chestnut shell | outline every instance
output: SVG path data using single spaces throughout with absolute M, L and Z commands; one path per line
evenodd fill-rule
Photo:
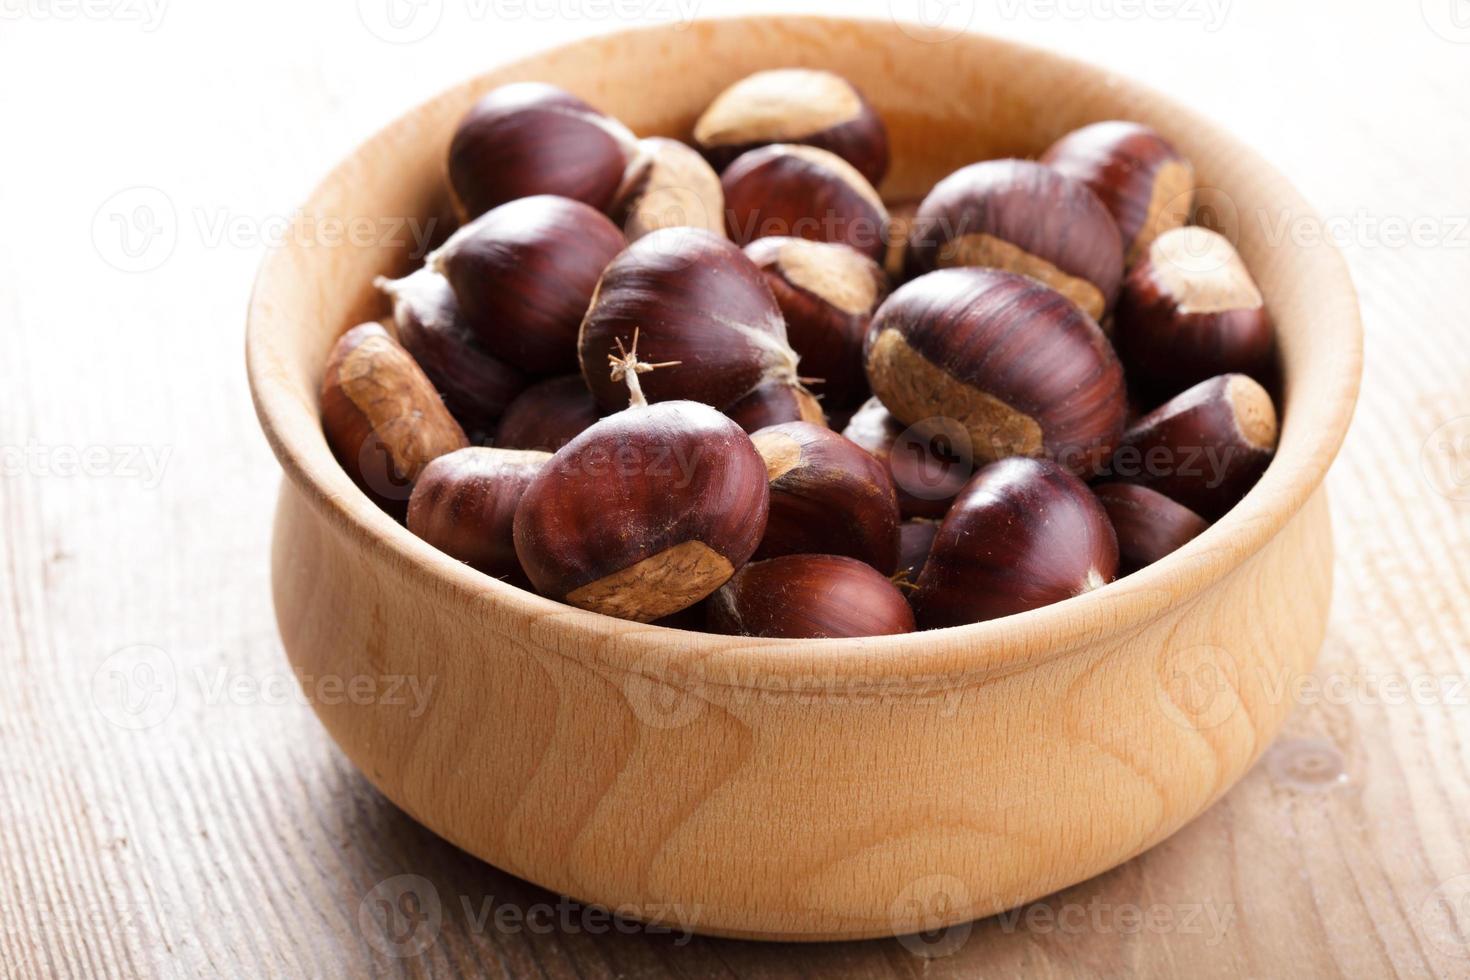
M 1119 546 L 1119 575 L 1126 575 L 1145 567 L 1175 551 L 1208 528 L 1209 522 L 1188 508 L 1149 488 L 1128 483 L 1106 483 L 1093 488 L 1114 526 Z
M 412 533 L 454 558 L 492 577 L 505 578 L 519 585 L 527 583 L 516 555 L 513 537 L 513 518 L 521 496 L 551 456 L 547 453 L 470 446 L 434 459 L 422 472 L 411 494 L 406 523 Z
M 958 453 L 948 431 L 924 432 L 906 426 L 892 415 L 877 398 L 870 398 L 851 418 L 841 433 L 884 464 L 894 484 L 903 517 L 942 518 L 974 472 L 973 460 Z
M 600 415 L 597 405 L 580 374 L 570 374 L 544 380 L 525 389 L 506 409 L 494 436 L 495 446 L 499 448 L 555 452 L 597 421 Z
M 749 434 L 769 426 L 789 422 L 807 422 L 815 425 L 826 426 L 825 414 L 819 401 L 797 381 L 774 380 L 762 383 L 725 410 L 725 414 Z
M 743 567 L 708 602 L 708 623 L 712 632 L 770 638 L 839 638 L 890 635 L 912 632 L 915 627 L 914 613 L 900 591 L 890 580 L 866 564 L 850 558 L 828 555 L 800 554 L 753 562 Z
M 879 262 L 887 252 L 887 211 L 874 187 L 844 159 L 816 147 L 788 144 L 774 144 L 753 150 L 736 159 L 720 176 L 725 195 L 727 230 L 732 240 L 743 245 L 762 237 L 796 237 L 813 241 L 844 244 Z

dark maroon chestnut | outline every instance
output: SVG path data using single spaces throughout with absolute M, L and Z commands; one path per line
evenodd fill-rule
M 1274 453 L 1278 436 L 1277 414 L 1269 393 L 1256 381 L 1243 374 L 1227 374 L 1199 383 L 1149 413 L 1127 429 L 1111 463 L 1109 478 L 1150 487 L 1210 520 L 1215 520 L 1242 498 L 1264 472 Z
M 863 358 L 863 346 L 873 313 L 888 293 L 887 277 L 877 263 L 846 246 L 807 241 L 798 237 L 761 238 L 745 246 L 745 253 L 762 270 L 785 319 L 788 342 L 800 357 L 801 374 L 812 379 L 826 406 L 838 410 L 855 408 L 869 396 Z
M 651 368 L 630 354 L 614 360 L 612 374 L 628 384 L 631 406 L 594 424 L 555 454 L 524 493 L 514 517 L 514 539 L 519 562 L 539 592 L 578 607 L 626 619 L 649 623 L 686 609 L 720 587 L 755 551 L 766 526 L 769 499 L 764 462 L 740 427 L 707 405 L 684 400 L 647 404 L 637 374 Z
M 1016 457 L 991 464 L 978 472 L 942 522 L 911 598 L 921 628 L 930 629 L 973 623 L 1034 609 L 1090 591 L 1113 580 L 1118 568 L 1118 546 L 1114 530 L 1100 501 L 1080 480 L 1052 461 Z
M 792 144 L 775 144 L 752 150 L 737 158 L 722 174 L 728 233 L 737 243 L 746 244 L 762 237 L 791 237 L 847 245 L 877 261 L 886 255 L 888 213 L 876 190 L 858 171 L 837 155 L 815 147 Z
M 598 420 L 600 412 L 580 373 L 545 380 L 529 387 L 507 408 L 495 433 L 494 444 L 500 448 L 555 452 Z
M 1072 472 L 1089 475 L 1105 464 L 1121 433 L 1128 408 L 1122 370 L 1113 348 L 1095 322 L 1059 293 L 1025 277 L 991 268 L 962 268 L 932 272 L 901 287 L 877 310 L 870 331 L 866 354 L 869 382 L 875 394 L 900 422 L 929 429 L 948 419 L 970 443 L 959 454 L 982 463 L 1012 456 L 1046 457 L 1060 461 Z
M 472 219 L 508 201 L 548 193 L 580 201 L 600 211 L 607 209 L 622 181 L 637 140 L 626 127 L 571 94 L 553 86 L 531 82 L 506 85 L 492 90 L 474 105 L 459 124 L 451 142 L 448 160 L 450 182 L 464 219 Z
M 800 382 L 775 380 L 763 383 L 725 410 L 725 414 L 738 424 L 748 434 L 763 428 L 787 422 L 804 422 L 825 427 L 826 420 L 821 404 Z
M 740 569 L 709 601 L 708 622 L 712 631 L 728 634 L 772 638 L 847 638 L 908 633 L 915 629 L 914 614 L 901 592 L 888 578 L 862 562 L 843 556 L 800 554 L 753 562 Z
M 905 581 L 911 583 L 916 582 L 926 563 L 939 529 L 939 521 L 925 518 L 916 518 L 905 521 L 900 527 L 899 561 L 898 568 Z
M 526 388 L 528 381 L 522 373 L 489 354 L 460 315 L 457 302 L 447 279 L 430 270 L 424 268 L 400 280 L 376 279 L 374 284 L 392 299 L 394 324 L 397 338 L 435 385 L 452 414 L 469 432 L 482 433 L 490 431 L 511 402 Z
M 719 176 L 697 151 L 678 141 L 660 137 L 651 137 L 639 141 L 634 159 L 609 209 L 609 215 L 622 229 L 628 241 L 634 241 L 653 231 L 670 227 L 698 227 L 723 236 L 725 232 L 723 192 Z
M 407 526 L 411 532 L 450 556 L 493 577 L 508 579 L 518 585 L 526 582 L 516 555 L 513 536 L 513 520 L 517 505 L 527 487 L 551 457 L 549 453 L 480 447 L 470 447 L 437 458 L 425 467 L 413 489 L 407 513 Z
M 564 373 L 576 369 L 576 340 L 579 326 L 603 271 L 626 243 L 620 231 L 603 215 L 584 204 L 564 198 L 543 195 L 519 199 L 493 209 L 462 228 L 428 258 L 428 267 L 446 277 L 453 288 L 463 317 L 491 355 L 532 374 Z
M 1201 227 L 1183 227 L 1161 234 L 1127 276 L 1115 314 L 1113 338 L 1131 384 L 1160 398 L 1168 397 L 1204 380 L 1225 373 L 1244 373 L 1263 381 L 1271 378 L 1275 350 L 1273 325 L 1260 292 L 1240 256 L 1225 237 Z
M 403 516 L 414 483 L 430 461 L 468 445 L 464 432 L 449 412 L 427 376 L 403 347 L 378 323 L 364 323 L 346 332 L 334 346 L 327 364 L 321 390 L 322 422 L 325 436 L 340 464 L 372 500 L 395 517 Z
M 1139 123 L 1124 121 L 1104 121 L 1085 126 L 1062 137 L 1043 154 L 1040 162 L 1086 184 L 1114 217 L 1121 234 L 1126 264 L 1130 266 L 1143 255 L 1156 236 L 1184 225 L 1190 215 L 1195 179 L 1192 164 L 1155 130 Z
M 697 122 L 693 132 L 694 142 L 719 171 L 748 150 L 775 143 L 811 145 L 828 151 L 846 160 L 875 186 L 881 183 L 889 166 L 889 147 L 886 126 L 854 84 L 832 73 L 803 67 L 756 72 L 731 86 L 717 96 Z
M 968 434 L 954 431 L 955 425 L 939 425 L 928 431 L 906 426 L 895 418 L 877 398 L 871 398 L 852 416 L 842 434 L 873 456 L 886 467 L 892 479 L 903 517 L 941 518 L 973 474 L 974 466 L 968 452 Z
M 627 390 L 609 379 L 606 364 L 622 344 L 630 344 L 637 329 L 641 354 L 647 361 L 673 364 L 649 376 L 643 387 L 651 402 L 688 398 L 723 410 L 768 380 L 795 382 L 797 357 L 788 345 L 783 318 L 760 270 L 731 242 L 699 228 L 667 228 L 651 233 L 631 245 L 607 267 L 580 330 L 579 351 L 583 375 L 602 409 L 612 412 L 627 405 Z
M 896 495 L 886 468 L 863 449 L 831 430 L 804 422 L 792 422 L 759 430 L 750 437 L 766 465 L 770 494 L 769 517 L 765 534 L 755 554 L 757 560 L 799 553 L 834 554 L 858 559 L 889 575 L 897 568 L 899 512 Z
M 1106 483 L 1093 488 L 1109 517 L 1117 535 L 1119 550 L 1119 575 L 1126 575 L 1145 567 L 1173 552 L 1201 533 L 1209 526 L 1208 522 L 1193 511 L 1155 491 L 1139 485 L 1123 483 Z
M 1098 321 L 1114 302 L 1123 273 L 1122 241 L 1112 216 L 1085 184 L 1033 161 L 994 160 L 963 167 L 936 185 L 919 207 L 911 228 L 905 266 L 910 276 L 957 266 L 986 266 L 1026 275 L 1063 294 Z

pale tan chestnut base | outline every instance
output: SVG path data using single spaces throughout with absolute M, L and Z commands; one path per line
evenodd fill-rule
M 1331 583 L 1330 527 L 1323 490 L 1255 556 L 1195 600 L 1176 606 L 1169 590 L 1132 597 L 1158 607 L 1159 617 L 1136 631 L 1066 650 L 1026 666 L 942 677 L 890 675 L 864 661 L 869 687 L 886 678 L 886 698 L 854 688 L 824 698 L 752 673 L 765 692 L 702 682 L 697 637 L 643 627 L 651 652 L 626 671 L 615 649 L 562 649 L 556 613 L 531 622 L 497 602 L 499 588 L 469 605 L 430 585 L 322 518 L 288 482 L 279 501 L 274 552 L 275 599 L 282 637 L 296 671 L 319 678 L 412 674 L 433 691 L 426 714 L 413 719 L 409 704 L 317 703 L 316 710 L 338 744 L 388 797 L 435 832 L 497 866 L 579 900 L 640 907 L 652 918 L 672 906 L 700 932 L 739 937 L 819 940 L 900 934 L 994 913 L 1095 875 L 1164 839 L 1232 785 L 1270 741 L 1290 707 L 1293 680 L 1309 669 L 1322 638 Z M 682 667 L 664 671 L 660 651 L 685 653 Z

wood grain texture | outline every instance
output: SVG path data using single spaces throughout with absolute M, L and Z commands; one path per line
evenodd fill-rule
M 0 643 L 11 671 L 0 691 L 0 972 L 9 975 L 309 975 L 764 976 L 1250 975 L 1465 975 L 1470 918 L 1455 910 L 1470 870 L 1470 743 L 1466 736 L 1468 504 L 1434 449 L 1465 414 L 1467 253 L 1460 222 L 1470 209 L 1459 163 L 1470 149 L 1461 109 L 1470 63 L 1408 3 L 1326 20 L 1312 4 L 1241 2 L 1216 34 L 1190 22 L 1026 19 L 973 24 L 1074 52 L 1173 89 L 1279 163 L 1343 235 L 1363 301 L 1369 353 L 1359 417 L 1330 481 L 1338 553 L 1333 617 L 1312 688 L 1273 692 L 1292 708 L 1284 736 L 1236 788 L 1187 827 L 1138 859 L 1031 906 L 1036 914 L 986 919 L 926 947 L 892 940 L 805 947 L 621 933 L 583 914 L 529 928 L 515 915 L 557 909 L 558 898 L 467 857 L 389 805 L 340 754 L 292 691 L 271 618 L 265 556 L 277 477 L 245 398 L 236 324 L 258 250 L 247 236 L 215 239 L 221 218 L 270 218 L 389 115 L 487 64 L 487 38 L 535 44 L 608 29 L 609 23 L 460 25 L 452 8 L 437 34 L 415 46 L 384 45 L 347 12 L 263 5 L 224 28 L 182 12 L 150 36 L 120 25 L 22 23 L 0 37 L 5 93 L 28 91 L 64 60 L 96 67 L 31 99 L 0 98 L 0 111 L 15 132 L 41 132 L 65 95 L 87 125 L 52 131 L 57 151 L 1 161 L 0 202 L 28 234 L 0 239 L 6 355 L 0 362 L 0 442 L 8 453 L 0 493 Z M 176 248 L 163 264 L 131 274 L 106 264 L 88 224 L 116 192 L 141 183 L 164 191 L 181 218 Z M 406 957 L 357 915 L 376 886 L 405 873 L 440 899 L 440 927 L 425 950 Z M 175 683 L 171 712 L 145 729 L 119 727 L 115 694 L 92 687 L 117 652 L 142 642 Z M 65 476 L 65 446 L 109 448 L 102 474 Z M 168 459 L 156 484 L 126 466 L 130 446 Z M 261 41 L 249 66 L 217 57 L 243 36 Z M 1280 111 L 1284 91 L 1314 102 L 1311 124 Z M 1427 238 L 1394 238 L 1393 223 L 1427 222 Z M 14 470 L 14 447 L 44 450 Z M 1416 695 L 1392 686 L 1416 678 L 1430 683 Z M 230 125 L 207 122 L 223 106 Z

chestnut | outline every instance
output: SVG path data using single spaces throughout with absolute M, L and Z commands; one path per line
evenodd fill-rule
M 694 142 L 717 169 L 724 170 L 733 160 L 749 150 L 773 143 L 804 144 L 830 151 L 852 164 L 873 186 L 881 183 L 889 164 L 888 134 L 881 119 L 854 85 L 833 73 L 814 69 L 790 68 L 756 72 L 729 87 L 717 96 L 696 123 L 693 132 Z
M 973 474 L 974 468 L 968 454 L 959 453 L 956 443 L 967 445 L 968 435 L 949 431 L 955 426 L 935 426 L 930 432 L 906 426 L 892 415 L 877 398 L 871 398 L 853 415 L 841 434 L 874 457 L 887 468 L 895 488 L 901 513 L 905 517 L 941 518 Z
M 578 347 L 583 376 L 602 409 L 612 412 L 627 405 L 627 389 L 609 379 L 606 360 L 639 329 L 641 350 L 649 361 L 674 363 L 650 376 L 644 386 L 649 401 L 684 399 L 700 401 L 719 409 L 726 408 L 767 380 L 796 381 L 797 356 L 788 346 L 783 318 L 760 270 L 732 243 L 703 229 L 665 228 L 638 239 L 607 266 L 581 326 Z
M 785 319 L 788 342 L 800 357 L 802 374 L 816 378 L 826 406 L 838 410 L 855 408 L 869 396 L 863 360 L 863 344 L 873 314 L 888 292 L 887 277 L 877 263 L 848 247 L 788 237 L 759 238 L 745 247 L 745 253 L 763 272 Z
M 752 562 L 739 570 L 709 601 L 708 626 L 717 633 L 770 638 L 845 638 L 890 635 L 914 632 L 914 614 L 904 596 L 888 578 L 860 561 L 837 555 L 799 554 Z
M 1011 458 L 985 466 L 965 488 L 940 526 L 911 598 L 919 625 L 926 629 L 962 625 L 1030 610 L 1090 591 L 1113 580 L 1118 568 L 1118 542 L 1103 505 L 1082 481 L 1050 460 Z
M 913 518 L 900 525 L 899 561 L 898 568 L 905 582 L 910 583 L 916 582 L 926 563 L 939 528 L 939 520 L 925 518 Z
M 652 622 L 688 608 L 721 586 L 754 552 L 765 530 L 769 501 L 765 464 L 744 431 L 709 405 L 682 400 L 647 403 L 637 375 L 652 368 L 632 353 L 613 358 L 612 375 L 628 384 L 630 407 L 595 423 L 556 453 L 527 488 L 513 517 L 516 555 L 538 592 L 581 608 L 639 622 Z
M 748 394 L 724 410 L 725 414 L 748 433 L 776 424 L 801 421 L 821 426 L 826 426 L 826 418 L 820 403 L 800 382 L 775 380 L 760 384 Z
M 905 266 L 909 277 L 953 266 L 986 266 L 1023 274 L 1063 294 L 1095 320 L 1100 320 L 1116 298 L 1123 272 L 1122 240 L 1113 217 L 1086 184 L 1035 162 L 1019 160 L 994 160 L 965 166 L 938 183 L 920 205 L 911 226 Z
M 434 459 L 468 445 L 464 432 L 449 412 L 427 376 L 403 347 L 391 338 L 383 326 L 372 321 L 350 329 L 337 341 L 328 359 L 321 391 L 322 424 L 325 436 L 340 464 L 372 500 L 395 517 L 403 516 L 413 485 L 424 468 Z
M 1193 225 L 1160 234 L 1126 278 L 1115 313 L 1113 340 L 1132 384 L 1159 397 L 1167 397 L 1208 378 L 1225 373 L 1244 373 L 1263 381 L 1271 378 L 1274 358 L 1274 329 L 1260 292 L 1233 245 L 1222 235 Z
M 463 218 L 472 219 L 500 205 L 519 198 L 547 194 L 578 200 L 602 212 L 610 206 L 634 151 L 636 139 L 623 125 L 566 91 L 547 84 L 528 82 L 505 85 L 490 91 L 469 110 L 454 133 L 448 155 L 449 180 Z
M 489 354 L 459 313 L 457 301 L 447 279 L 430 270 L 421 269 L 404 278 L 392 281 L 380 276 L 373 283 L 392 299 L 395 335 L 439 391 L 447 407 L 464 428 L 472 432 L 488 432 L 529 382 L 522 373 Z
M 577 201 L 545 195 L 522 198 L 493 209 L 456 231 L 443 246 L 428 256 L 428 267 L 446 277 L 453 288 L 462 314 L 490 354 L 531 374 L 565 373 L 576 369 L 576 339 L 579 326 L 604 268 L 626 245 L 622 234 L 606 216 Z
M 889 222 L 886 234 L 886 247 L 882 265 L 892 283 L 901 283 L 906 280 L 905 268 L 908 240 L 920 201 L 910 201 L 888 204 Z
M 960 453 L 982 463 L 1016 455 L 1055 458 L 1075 473 L 1089 475 L 1105 464 L 1121 433 L 1128 408 L 1123 373 L 1112 347 L 1096 323 L 1061 294 L 1029 278 L 990 268 L 956 268 L 930 273 L 899 287 L 877 311 L 868 336 L 866 362 L 871 389 L 895 417 L 907 425 L 933 426 L 931 419 L 951 420 L 969 443 Z
M 757 560 L 799 553 L 842 555 L 860 560 L 889 575 L 897 568 L 900 519 L 896 495 L 887 470 L 863 449 L 831 430 L 804 422 L 792 422 L 761 429 L 750 437 L 765 463 L 770 491 L 769 516 L 765 534 L 755 554 Z
M 412 533 L 454 558 L 490 576 L 507 579 L 519 585 L 526 581 L 516 555 L 513 537 L 513 520 L 517 505 L 526 488 L 552 455 L 548 453 L 470 446 L 439 457 L 425 467 L 413 489 L 407 513 L 407 527 Z
M 1199 383 L 1142 417 L 1125 431 L 1111 464 L 1111 479 L 1150 487 L 1210 520 L 1215 520 L 1243 497 L 1264 472 L 1274 453 L 1278 436 L 1277 414 L 1269 393 L 1255 380 L 1243 374 L 1227 374 Z
M 1160 234 L 1184 225 L 1190 215 L 1195 177 L 1192 164 L 1155 130 L 1140 123 L 1125 121 L 1104 121 L 1085 126 L 1062 137 L 1041 156 L 1040 162 L 1087 185 L 1114 217 L 1122 238 L 1126 265 L 1132 265 Z
M 1204 531 L 1210 524 L 1190 509 L 1147 487 L 1125 483 L 1105 483 L 1093 488 L 1113 524 L 1117 537 L 1119 549 L 1119 575 L 1130 574 L 1168 555 Z
M 547 379 L 528 387 L 507 408 L 494 435 L 494 444 L 498 448 L 554 452 L 597 421 L 601 414 L 580 373 Z
M 699 227 L 720 235 L 724 234 L 724 198 L 719 176 L 697 151 L 678 141 L 660 137 L 651 137 L 639 141 L 635 157 L 609 207 L 609 215 L 622 229 L 628 241 L 634 241 L 655 230 L 668 227 Z
M 793 144 L 773 144 L 744 153 L 724 170 L 721 179 L 725 197 L 727 228 L 731 238 L 742 245 L 759 238 L 785 236 L 847 245 L 877 261 L 886 254 L 887 210 L 874 187 L 859 172 L 839 156 L 819 148 Z

